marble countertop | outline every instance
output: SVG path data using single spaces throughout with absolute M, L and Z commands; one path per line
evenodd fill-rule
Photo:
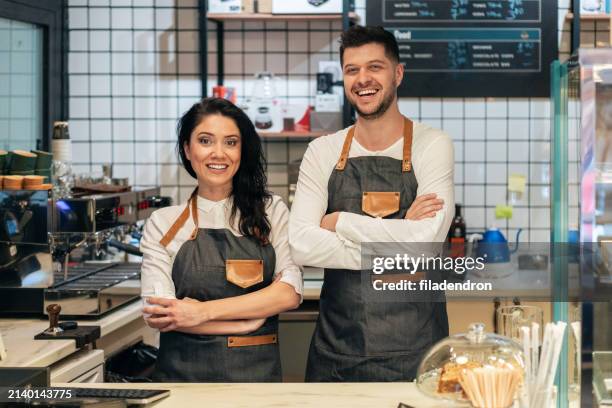
M 48 327 L 48 321 L 40 319 L 29 319 L 5 318 L 0 320 L 0 329 L 6 349 L 8 358 L 0 361 L 0 367 L 33 367 L 48 366 L 68 356 L 77 350 L 75 340 L 34 340 L 34 336 Z M 85 320 L 79 321 L 79 325 L 99 325 L 101 329 L 101 338 L 110 333 L 141 317 L 142 302 L 138 300 L 98 320 Z
M 103 388 L 129 388 L 166 389 L 171 390 L 170 396 L 151 405 L 157 408 L 184 407 L 182 408 L 207 406 L 219 408 L 298 407 L 369 408 L 373 407 L 394 408 L 401 402 L 412 408 L 435 408 L 467 406 L 430 398 L 421 393 L 414 383 L 254 383 L 250 384 L 240 383 L 231 384 L 223 383 L 174 384 L 170 383 L 143 383 L 116 384 L 104 383 Z M 77 386 L 100 387 L 102 384 L 81 384 Z M 74 384 L 56 384 L 56 386 L 74 387 Z

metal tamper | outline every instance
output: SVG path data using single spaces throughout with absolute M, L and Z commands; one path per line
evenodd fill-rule
M 44 334 L 54 336 L 63 333 L 64 330 L 59 326 L 59 318 L 61 307 L 59 304 L 51 304 L 46 307 L 49 319 L 49 326 L 44 332 Z

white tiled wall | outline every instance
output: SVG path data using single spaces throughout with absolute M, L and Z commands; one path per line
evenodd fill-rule
M 200 97 L 198 57 L 197 0 L 69 0 L 70 52 L 69 56 L 71 132 L 74 142 L 74 154 L 77 170 L 82 172 L 99 171 L 101 163 L 113 162 L 116 176 L 129 177 L 137 186 L 161 185 L 164 193 L 182 201 L 190 191 L 194 182 L 179 165 L 174 148 L 176 118 Z M 400 109 L 405 115 L 446 130 L 455 142 L 456 181 L 456 200 L 465 206 L 464 213 L 469 230 L 480 230 L 494 222 L 494 207 L 507 201 L 506 186 L 508 174 L 519 173 L 528 178 L 527 192 L 515 203 L 513 219 L 497 223 L 512 237 L 518 227 L 525 229 L 522 239 L 546 242 L 549 238 L 550 101 L 546 98 L 400 98 Z M 337 42 L 341 29 L 340 22 L 244 22 L 225 24 L 225 85 L 235 87 L 240 98 L 251 93 L 254 73 L 263 70 L 272 70 L 278 76 L 277 89 L 280 99 L 297 104 L 313 103 L 316 86 L 314 78 L 319 60 L 338 59 Z M 288 162 L 301 158 L 307 144 L 303 142 L 266 142 L 271 189 L 286 197 L 288 192 Z M 559 0 L 560 58 L 567 57 L 569 50 L 569 25 L 564 23 L 569 0 Z M 605 39 L 599 32 L 608 28 L 602 22 L 599 26 L 583 24 L 583 45 L 594 46 Z M 216 42 L 213 22 L 209 25 L 209 87 L 216 82 Z M 365 0 L 356 0 L 357 12 L 365 22 Z M 575 216 L 577 203 L 575 183 L 572 188 L 574 205 L 569 214 Z

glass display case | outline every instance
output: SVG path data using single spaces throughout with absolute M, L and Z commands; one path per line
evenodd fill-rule
M 600 406 L 612 406 L 612 352 L 593 352 L 593 392 L 596 400 Z
M 557 385 L 559 393 L 558 407 L 584 406 L 591 397 L 590 387 L 580 392 L 581 376 L 588 380 L 593 379 L 594 394 L 593 407 L 606 403 L 602 392 L 596 392 L 602 385 L 612 387 L 612 375 L 609 369 L 609 353 L 604 352 L 612 350 L 612 332 L 609 327 L 612 322 L 612 48 L 580 49 L 575 56 L 563 63 L 557 61 L 552 65 L 551 94 L 553 111 L 551 160 L 552 182 L 551 217 L 551 238 L 553 251 L 570 251 L 574 226 L 578 227 L 580 266 L 580 278 L 576 296 L 572 296 L 566 263 L 563 256 L 554 256 L 554 294 L 553 319 L 568 322 L 570 328 L 562 351 Z

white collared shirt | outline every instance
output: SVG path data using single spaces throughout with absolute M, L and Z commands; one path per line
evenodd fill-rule
M 172 268 L 175 257 L 182 245 L 190 238 L 195 226 L 192 217 L 185 223 L 167 247 L 162 246 L 159 242 L 185 208 L 186 203 L 159 209 L 154 212 L 146 223 L 140 246 L 143 256 L 141 279 L 142 284 L 141 293 L 142 297 L 153 296 L 171 298 L 176 298 L 174 283 L 172 279 Z M 292 261 L 288 241 L 288 225 L 289 213 L 287 207 L 279 196 L 274 196 L 266 209 L 271 226 L 270 241 L 275 251 L 276 263 L 273 276 L 281 276 L 280 281 L 290 284 L 301 297 L 303 293 L 303 282 L 301 269 Z M 231 200 L 212 201 L 198 196 L 197 200 L 199 228 L 220 229 L 227 229 L 237 236 L 241 236 L 238 229 L 239 212 L 237 212 L 233 227 L 229 222 L 231 207 Z

